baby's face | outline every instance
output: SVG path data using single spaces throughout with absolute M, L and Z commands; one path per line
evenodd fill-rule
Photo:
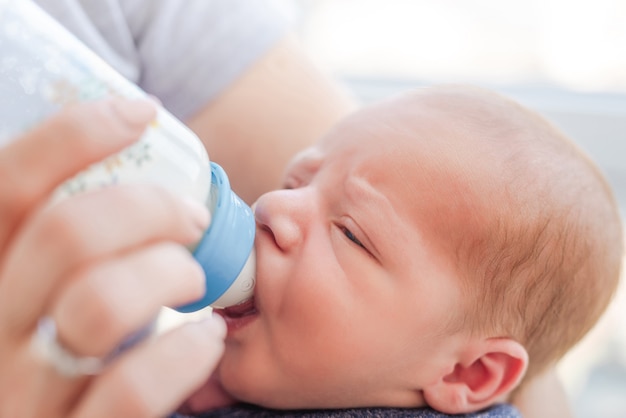
M 223 312 L 230 328 L 219 376 L 226 389 L 240 399 L 270 407 L 289 408 L 364 406 L 372 405 L 417 406 L 425 404 L 419 388 L 433 382 L 448 366 L 443 359 L 464 337 L 447 332 L 446 327 L 461 309 L 461 292 L 446 241 L 439 238 L 439 229 L 457 223 L 459 184 L 467 174 L 459 156 L 470 151 L 440 128 L 451 121 L 437 120 L 438 116 L 405 111 L 401 105 L 388 104 L 351 117 L 318 144 L 300 155 L 287 170 L 285 189 L 264 194 L 255 205 L 257 228 L 257 283 L 254 306 Z

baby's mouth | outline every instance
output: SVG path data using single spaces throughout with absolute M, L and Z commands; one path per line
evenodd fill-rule
M 214 309 L 215 312 L 225 317 L 232 318 L 241 318 L 245 316 L 252 315 L 257 313 L 254 296 L 236 305 L 224 308 L 218 309 Z

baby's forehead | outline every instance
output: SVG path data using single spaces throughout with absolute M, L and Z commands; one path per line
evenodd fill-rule
M 489 103 L 474 103 L 469 96 L 449 101 L 436 95 L 429 96 L 411 95 L 386 102 L 364 109 L 348 118 L 319 144 L 325 158 L 343 163 L 362 162 L 363 169 L 375 173 L 379 170 L 395 176 L 393 180 L 420 185 L 429 185 L 431 190 L 442 190 L 450 188 L 460 191 L 464 189 L 481 190 L 502 172 L 508 155 L 514 152 L 511 145 L 504 137 L 509 129 L 507 115 L 503 116 L 500 108 Z
M 362 158 L 366 156 L 391 157 L 399 162 L 407 158 L 411 160 L 423 155 L 432 154 L 448 154 L 456 149 L 462 149 L 470 145 L 476 135 L 468 130 L 462 131 L 454 127 L 454 113 L 443 112 L 430 108 L 420 100 L 399 99 L 363 109 L 342 122 L 328 135 L 321 140 L 317 146 L 325 158 Z

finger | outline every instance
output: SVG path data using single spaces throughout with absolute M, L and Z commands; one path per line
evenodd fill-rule
M 64 346 L 77 354 L 89 356 L 103 356 L 109 353 L 126 337 L 155 318 L 163 305 L 181 305 L 200 298 L 204 291 L 204 274 L 202 269 L 184 246 L 167 242 L 159 244 L 104 263 L 83 273 L 82 277 L 73 279 L 56 302 L 52 313 L 58 328 L 58 332 Z
M 205 207 L 195 202 L 179 198 L 162 188 L 147 185 L 139 186 L 121 185 L 78 195 L 39 212 L 25 228 L 7 254 L 7 261 L 0 282 L 0 316 L 8 329 L 14 332 L 30 332 L 34 327 L 38 318 L 46 313 L 48 302 L 53 299 L 64 278 L 70 277 L 74 271 L 93 262 L 114 256 L 151 242 L 166 240 L 187 244 L 198 240 L 208 224 L 209 214 Z
M 87 378 L 82 378 L 69 380 L 65 379 L 61 380 L 57 372 L 50 366 L 40 361 L 29 348 L 27 341 L 14 345 L 13 349 L 7 350 L 8 341 L 3 341 L 4 348 L 0 362 L 0 386 L 2 390 L 0 394 L 0 416 L 23 417 L 59 417 L 66 416 L 73 398 L 87 382 Z
M 123 357 L 104 374 L 99 377 L 85 393 L 72 418 L 149 417 L 161 417 L 174 410 L 184 399 L 204 382 L 216 366 L 223 352 L 224 346 L 223 339 L 226 333 L 226 327 L 221 318 L 211 318 L 200 322 L 186 324 L 160 337 L 153 342 L 140 345 Z
M 3 221 L 0 225 L 0 252 L 5 245 L 8 238 L 16 229 L 25 215 L 37 204 L 50 194 L 58 184 L 87 166 L 129 145 L 140 137 L 148 122 L 156 116 L 155 105 L 146 100 L 137 100 L 131 101 L 119 98 L 111 98 L 105 100 L 67 107 L 57 115 L 17 139 L 0 150 L 0 217 Z

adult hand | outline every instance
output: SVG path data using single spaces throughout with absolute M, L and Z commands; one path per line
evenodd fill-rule
M 66 377 L 35 355 L 30 342 L 41 317 L 49 316 L 56 324 L 58 341 L 77 356 L 105 356 L 128 336 L 154 318 L 161 306 L 184 304 L 201 296 L 204 288 L 203 273 L 183 246 L 197 240 L 208 224 L 208 212 L 204 208 L 185 202 L 156 186 L 119 186 L 77 195 L 52 206 L 46 205 L 47 198 L 57 185 L 90 164 L 126 147 L 138 138 L 155 114 L 154 106 L 146 102 L 130 102 L 119 98 L 70 107 L 0 150 L 0 331 L 0 417 L 158 417 L 170 412 L 203 382 L 216 365 L 223 351 L 224 323 L 215 319 L 185 325 L 152 339 L 141 342 L 115 359 L 97 376 Z

